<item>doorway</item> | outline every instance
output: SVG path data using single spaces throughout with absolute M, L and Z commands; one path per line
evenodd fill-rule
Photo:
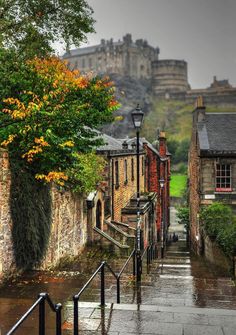
M 99 200 L 97 201 L 96 212 L 96 227 L 100 229 L 101 229 L 101 225 L 102 213 L 102 208 L 101 201 Z

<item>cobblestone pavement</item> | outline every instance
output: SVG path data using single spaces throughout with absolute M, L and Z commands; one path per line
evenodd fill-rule
M 212 266 L 203 259 L 190 254 L 184 239 L 183 227 L 177 224 L 174 211 L 172 214 L 172 220 L 171 233 L 175 232 L 179 234 L 180 240 L 168 246 L 164 259 L 155 261 L 149 269 L 144 262 L 143 268 L 142 283 L 137 295 L 135 289 L 135 283 L 130 275 L 132 266 L 128 269 L 121 282 L 121 305 L 114 304 L 116 296 L 116 284 L 110 275 L 106 275 L 106 310 L 100 309 L 97 303 L 88 301 L 99 301 L 99 276 L 93 283 L 91 287 L 82 297 L 84 301 L 80 302 L 79 314 L 80 330 L 80 335 L 128 335 L 141 334 L 152 335 L 157 334 L 170 335 L 198 335 L 202 334 L 227 335 L 236 335 L 236 286 L 228 274 Z M 34 301 L 39 292 L 49 292 L 54 302 L 63 302 L 63 335 L 72 335 L 72 321 L 73 311 L 72 296 L 79 291 L 88 277 L 90 269 L 84 272 L 77 268 L 70 272 L 33 273 L 6 284 L 0 291 L 0 335 L 4 335 Z M 35 311 L 20 330 L 15 333 L 18 335 L 38 335 L 38 311 Z M 55 334 L 54 325 L 54 317 L 51 312 L 47 310 L 47 335 Z M 113 262 L 113 266 L 118 270 L 124 260 Z

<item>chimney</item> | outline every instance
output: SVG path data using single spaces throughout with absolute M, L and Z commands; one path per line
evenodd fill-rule
M 204 121 L 205 119 L 205 113 L 206 107 L 204 106 L 203 97 L 201 96 L 199 96 L 196 101 L 195 104 L 195 110 L 193 112 L 193 121 L 195 125 L 198 122 Z
M 134 142 L 133 141 L 131 145 L 132 149 L 132 150 L 136 150 L 136 145 L 135 141 Z
M 161 157 L 166 157 L 167 148 L 166 147 L 166 136 L 165 132 L 161 131 L 160 131 L 158 139 L 159 139 L 159 152 Z
M 128 148 L 128 144 L 125 140 L 122 144 L 122 149 L 127 150 Z

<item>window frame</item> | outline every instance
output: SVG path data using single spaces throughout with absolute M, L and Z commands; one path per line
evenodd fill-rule
M 134 181 L 135 180 L 134 173 L 134 158 L 131 158 L 131 180 Z
M 125 159 L 124 162 L 124 183 L 125 185 L 128 184 L 128 166 L 127 159 Z
M 116 160 L 114 166 L 114 168 L 115 172 L 114 170 L 115 183 L 115 187 L 118 188 L 119 186 L 119 162 L 120 161 Z
M 217 163 L 215 167 L 215 191 L 218 192 L 232 192 L 232 165 L 228 163 Z

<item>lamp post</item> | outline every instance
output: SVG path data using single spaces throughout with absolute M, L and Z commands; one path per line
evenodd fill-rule
M 140 154 L 139 149 L 139 133 L 142 125 L 144 114 L 140 108 L 138 104 L 137 107 L 131 114 L 133 123 L 136 130 L 136 148 L 137 168 L 136 172 L 137 188 L 137 214 L 136 235 L 136 243 L 135 247 L 136 255 L 136 278 L 137 282 L 141 282 L 141 269 L 142 265 L 141 256 L 141 227 L 140 206 L 140 162 L 139 158 Z
M 165 181 L 162 177 L 159 181 L 159 182 L 161 193 L 160 197 L 161 201 L 161 258 L 164 258 L 164 224 L 165 226 L 164 217 L 164 189 Z

